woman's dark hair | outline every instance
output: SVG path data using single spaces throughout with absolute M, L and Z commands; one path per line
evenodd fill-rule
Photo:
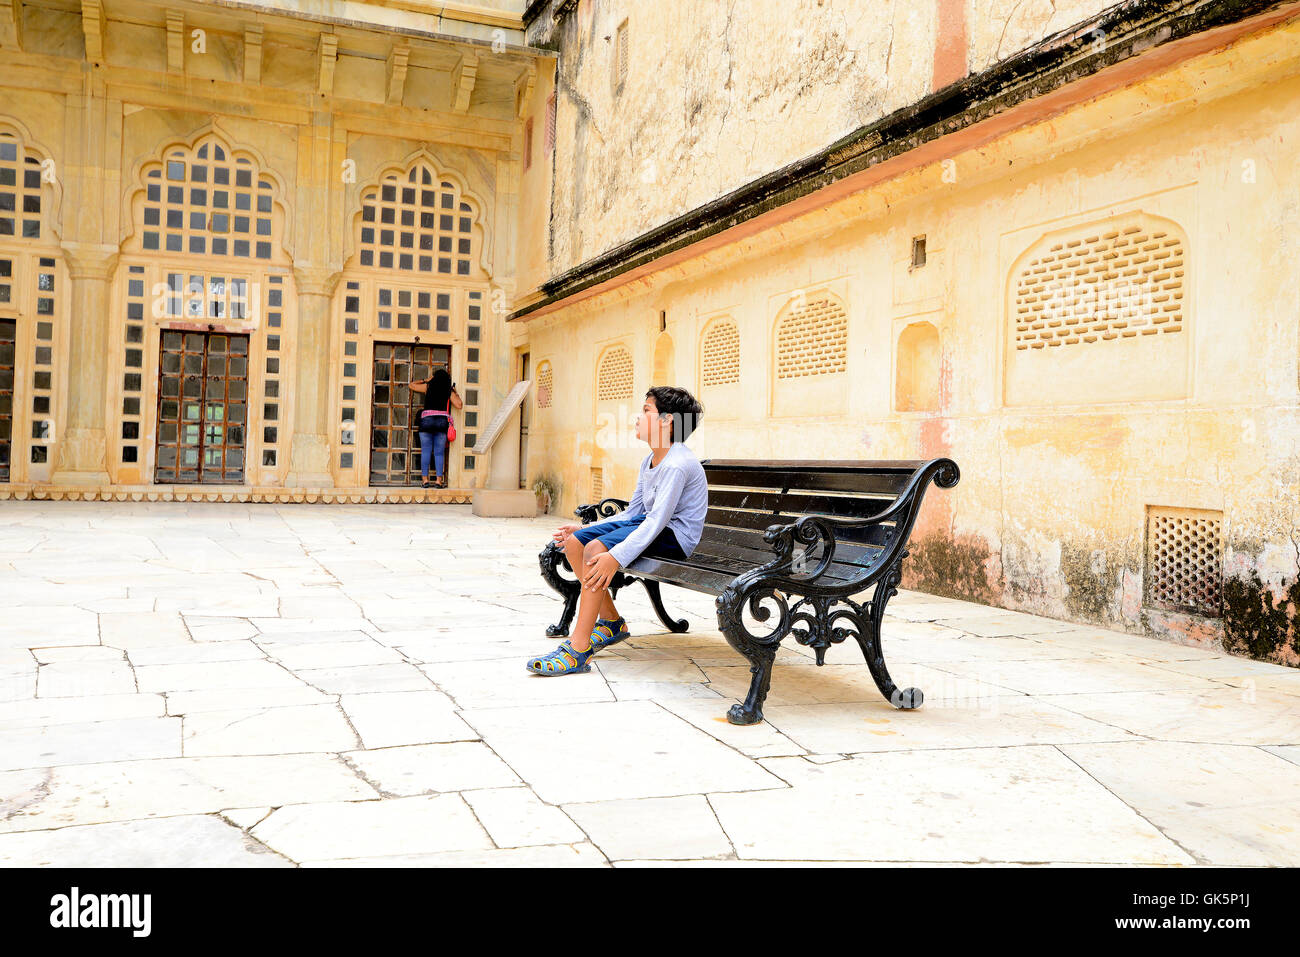
M 662 386 L 649 388 L 646 397 L 654 397 L 656 408 L 661 416 L 671 414 L 672 422 L 671 442 L 682 442 L 696 430 L 703 413 L 703 406 L 690 392 L 677 387 Z
M 445 368 L 439 367 L 434 372 L 425 394 L 425 409 L 442 410 L 448 408 L 452 384 L 450 374 Z

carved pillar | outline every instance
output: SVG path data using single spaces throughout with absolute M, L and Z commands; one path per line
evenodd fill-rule
M 70 281 L 69 314 L 69 362 L 65 378 L 67 385 L 67 420 L 57 439 L 56 466 L 50 479 L 53 484 L 90 485 L 108 485 L 105 425 L 108 417 L 106 379 L 108 364 L 107 345 L 109 325 L 110 281 L 117 265 L 118 248 L 67 243 L 63 248 Z
M 288 486 L 314 488 L 333 487 L 331 464 L 332 447 L 328 408 L 332 349 L 331 306 L 334 292 L 341 277 L 341 272 L 311 267 L 296 267 L 294 271 L 298 311 L 294 413 L 289 472 L 286 481 Z

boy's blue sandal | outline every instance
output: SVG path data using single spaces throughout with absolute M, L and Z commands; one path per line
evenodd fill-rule
M 604 619 L 597 619 L 596 625 L 591 635 L 591 645 L 593 652 L 598 651 L 624 640 L 631 636 L 625 621 L 622 617 L 616 620 Z
M 565 639 L 555 651 L 543 656 L 539 656 L 529 660 L 527 664 L 528 669 L 537 674 L 548 676 L 554 676 L 577 673 L 585 673 L 590 671 L 589 659 L 594 655 L 596 650 L 594 646 L 586 652 L 574 651 L 569 641 Z

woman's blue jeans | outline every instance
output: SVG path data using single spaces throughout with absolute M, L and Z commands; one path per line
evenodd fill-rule
M 429 432 L 419 431 L 419 435 L 421 447 L 421 468 L 422 476 L 426 481 L 429 477 L 430 465 L 430 458 L 432 453 L 435 466 L 435 475 L 443 477 L 446 473 L 446 461 L 447 435 L 446 431 Z

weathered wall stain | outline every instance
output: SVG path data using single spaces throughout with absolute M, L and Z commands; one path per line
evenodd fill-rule
M 1282 664 L 1294 665 L 1300 662 L 1300 578 L 1291 581 L 1284 591 L 1273 589 L 1266 585 L 1255 572 L 1248 575 L 1231 577 L 1225 581 L 1224 598 L 1224 648 L 1230 652 Z
M 960 535 L 954 540 L 941 532 L 912 539 L 908 547 L 909 557 L 903 563 L 902 587 L 947 597 L 995 604 L 1000 587 L 1000 582 L 989 580 L 989 567 L 992 557 L 992 551 L 986 539 L 974 534 Z

